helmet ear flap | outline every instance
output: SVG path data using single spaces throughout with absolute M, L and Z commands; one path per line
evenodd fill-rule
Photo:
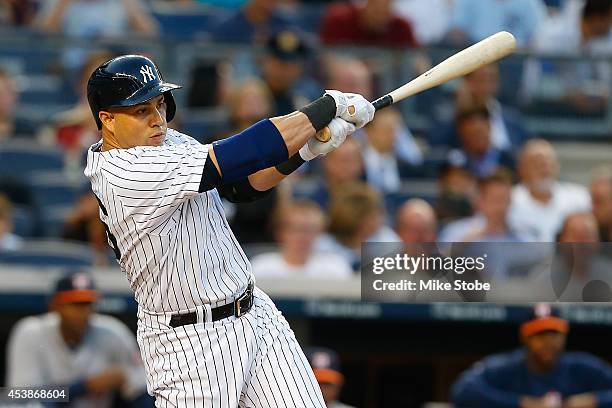
M 163 93 L 167 108 L 166 109 L 166 121 L 168 122 L 172 121 L 175 115 L 176 111 L 176 104 L 173 96 L 171 92 L 169 91 L 168 91 Z

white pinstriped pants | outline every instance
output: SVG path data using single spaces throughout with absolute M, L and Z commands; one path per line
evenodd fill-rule
M 147 314 L 139 310 L 139 317 L 137 337 L 147 374 L 147 387 L 150 394 L 155 396 L 157 407 L 264 408 L 326 408 L 316 379 L 288 323 L 268 296 L 255 287 L 253 306 L 249 312 L 239 318 L 232 317 L 214 322 L 207 322 L 173 328 L 167 324 L 169 316 Z

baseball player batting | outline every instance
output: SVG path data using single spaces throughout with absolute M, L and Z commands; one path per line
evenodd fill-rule
M 205 145 L 166 126 L 175 115 L 176 107 L 172 92 L 180 86 L 164 82 L 155 64 L 144 56 L 126 55 L 108 61 L 94 71 L 88 82 L 88 101 L 103 139 L 89 148 L 85 173 L 99 202 L 101 220 L 105 223 L 110 244 L 134 292 L 138 307 L 137 337 L 147 374 L 147 391 L 154 396 L 158 407 L 326 407 L 316 379 L 290 327 L 269 297 L 255 286 L 249 262 L 229 227 L 222 208 L 221 196 L 233 202 L 244 202 L 258 199 L 303 163 L 338 147 L 347 136 L 373 119 L 374 107 L 360 95 L 331 91 L 302 109 L 288 115 L 263 120 L 235 136 Z M 326 143 L 316 140 L 315 133 L 327 126 L 332 137 Z

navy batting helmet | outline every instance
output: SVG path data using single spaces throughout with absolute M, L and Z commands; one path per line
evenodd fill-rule
M 99 66 L 90 76 L 87 88 L 88 101 L 99 130 L 103 127 L 98 115 L 100 111 L 108 108 L 133 106 L 145 102 L 150 99 L 163 94 L 167 105 L 166 118 L 168 122 L 172 120 L 176 111 L 176 105 L 171 90 L 181 88 L 181 86 L 164 82 L 156 65 L 148 58 L 138 55 L 123 55 L 110 60 Z

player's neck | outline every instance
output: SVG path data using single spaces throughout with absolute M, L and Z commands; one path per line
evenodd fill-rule
M 550 372 L 555 368 L 555 363 L 547 364 L 540 361 L 535 357 L 529 353 L 527 353 L 527 366 L 530 371 L 539 374 L 545 374 Z
M 118 149 L 122 147 L 119 144 L 116 140 L 113 134 L 107 133 L 107 132 L 103 130 L 102 134 L 102 138 L 103 142 L 101 147 L 101 151 L 106 151 L 114 149 Z

